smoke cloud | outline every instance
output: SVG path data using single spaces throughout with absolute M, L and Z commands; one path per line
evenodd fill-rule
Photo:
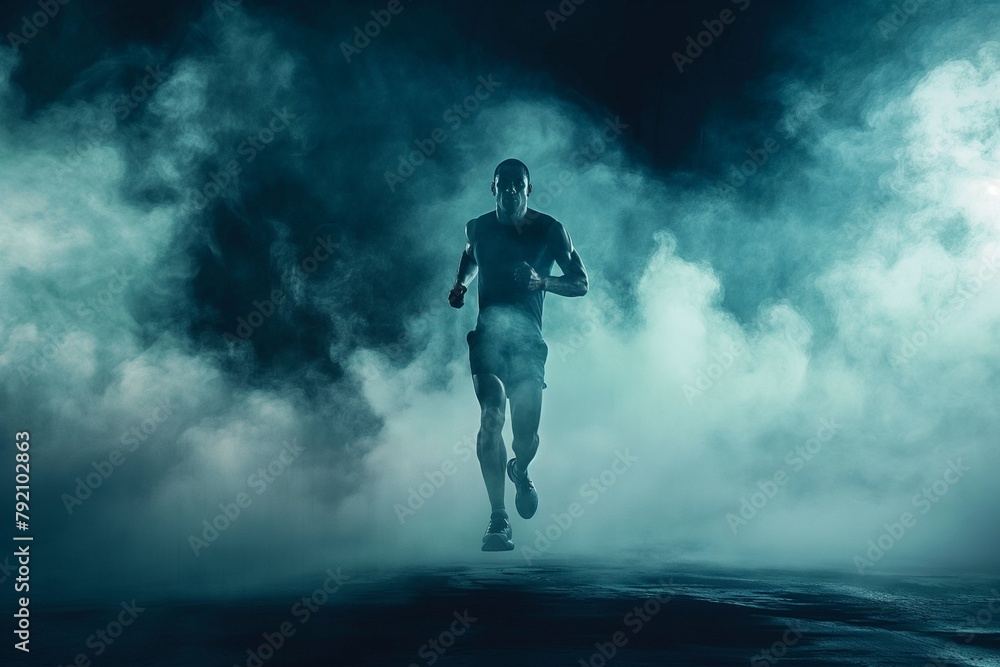
M 308 24 L 272 11 L 210 6 L 161 48 L 113 48 L 49 103 L 36 104 L 17 81 L 20 53 L 0 48 L 2 287 L 0 338 L 4 429 L 31 431 L 36 532 L 62 549 L 43 553 L 39 573 L 66 595 L 186 586 L 212 591 L 260 589 L 325 568 L 466 561 L 532 565 L 589 555 L 715 561 L 875 572 L 917 568 L 996 567 L 998 449 L 1000 125 L 1000 5 L 959 0 L 921 4 L 901 22 L 892 5 L 876 1 L 804 11 L 769 36 L 773 65 L 756 89 L 760 113 L 719 106 L 707 121 L 699 166 L 667 172 L 650 168 L 629 138 L 634 119 L 571 94 L 541 73 L 449 46 L 430 49 L 427 34 L 457 34 L 450 22 L 409 4 L 347 61 L 342 47 L 370 17 L 357 8 L 331 9 Z M 474 451 L 479 412 L 469 374 L 465 333 L 475 325 L 475 300 L 458 312 L 447 305 L 467 220 L 492 208 L 488 185 L 495 164 L 513 155 L 529 165 L 535 190 L 529 204 L 565 223 L 590 272 L 591 291 L 581 300 L 546 296 L 544 331 L 550 348 L 538 456 L 531 470 L 542 502 L 531 522 L 512 517 L 516 551 L 502 555 L 477 552 L 490 511 Z

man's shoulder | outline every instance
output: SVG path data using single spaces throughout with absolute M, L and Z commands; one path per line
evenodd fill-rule
M 562 228 L 562 224 L 550 215 L 529 208 L 525 217 L 525 221 L 526 225 L 536 230 L 538 234 L 545 235 Z
M 548 214 L 529 208 L 525 217 L 533 222 L 545 225 L 560 224 L 555 218 Z
M 491 218 L 495 219 L 496 214 L 495 211 L 491 211 L 471 219 L 467 222 L 465 227 L 467 235 L 471 238 L 475 233 L 476 227 L 479 225 L 488 223 Z

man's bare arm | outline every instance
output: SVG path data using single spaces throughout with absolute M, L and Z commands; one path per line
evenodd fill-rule
M 478 272 L 478 266 L 473 256 L 471 246 L 472 230 L 473 221 L 469 221 L 466 226 L 466 233 L 467 241 L 461 257 L 455 284 L 448 296 L 450 305 L 455 308 L 461 308 L 464 304 L 464 296 L 467 290 L 469 284 L 476 276 Z
M 543 278 L 541 289 L 564 296 L 572 297 L 585 295 L 589 289 L 589 278 L 581 257 L 573 246 L 571 238 L 563 225 L 556 223 L 553 227 L 550 239 L 550 248 L 557 263 L 563 272 L 563 276 L 551 276 Z
M 478 266 L 475 260 L 472 256 L 471 248 L 468 242 L 461 257 L 456 281 L 456 285 L 460 284 L 467 287 L 471 281 L 475 278 L 478 272 Z

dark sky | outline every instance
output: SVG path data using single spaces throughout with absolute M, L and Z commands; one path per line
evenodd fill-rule
M 730 138 L 705 132 L 704 126 L 713 117 L 747 120 L 779 118 L 776 101 L 768 98 L 766 75 L 787 68 L 772 37 L 800 16 L 802 3 L 757 0 L 746 4 L 732 2 L 592 2 L 581 5 L 562 21 L 552 24 L 544 12 L 555 10 L 537 2 L 482 3 L 450 2 L 404 5 L 406 20 L 390 24 L 375 43 L 383 52 L 413 49 L 420 55 L 421 76 L 450 71 L 458 63 L 471 61 L 514 71 L 526 88 L 543 89 L 594 113 L 611 112 L 629 124 L 624 138 L 633 160 L 656 173 L 686 170 L 713 175 L 719 166 L 708 157 Z M 148 53 L 161 62 L 205 52 L 207 35 L 213 28 L 202 16 L 221 21 L 237 12 L 225 2 L 132 3 L 123 1 L 72 3 L 26 47 L 12 80 L 24 91 L 27 117 L 44 113 L 51 105 L 117 86 L 124 87 L 143 73 Z M 276 277 L 257 270 L 274 239 L 251 222 L 235 220 L 233 211 L 211 206 L 211 234 L 226 259 L 220 263 L 206 256 L 205 246 L 195 243 L 189 250 L 202 269 L 189 286 L 206 309 L 191 321 L 194 338 L 206 331 L 222 333 L 237 316 L 248 293 L 267 292 L 266 283 Z M 295 33 L 311 85 L 346 74 L 360 90 L 367 86 L 357 72 L 337 57 L 339 43 L 354 36 L 350 29 L 371 19 L 369 12 L 381 9 L 370 3 L 247 2 L 240 6 L 286 34 Z M 418 296 L 405 293 L 428 275 L 424 257 L 411 257 L 405 271 L 417 280 L 395 281 L 380 269 L 377 257 L 355 275 L 349 300 L 362 321 L 361 336 L 376 344 L 394 340 Z M 300 306 L 284 321 L 252 339 L 255 355 L 263 363 L 295 366 L 307 360 L 318 364 L 324 376 L 339 376 L 343 365 L 329 360 L 323 347 L 331 332 L 318 314 Z M 385 221 L 399 211 L 366 185 L 381 175 L 364 163 L 362 147 L 353 177 L 365 182 L 352 185 L 349 218 L 326 223 L 356 243 L 355 253 L 377 252 Z M 297 205 L 329 207 L 329 203 L 310 202 L 299 176 L 272 168 L 242 202 L 250 209 L 288 214 Z M 696 36 L 726 8 L 740 15 L 681 74 L 671 54 L 688 49 L 687 38 Z M 366 285 L 376 293 L 392 291 L 401 308 L 368 310 Z M 310 101 L 330 119 L 335 92 L 323 100 L 319 89 Z M 341 115 L 332 121 L 347 135 L 360 118 Z M 34 6 L 29 2 L 7 8 L 14 18 Z M 122 122 L 123 128 L 143 120 L 143 107 Z M 729 304 L 740 317 L 753 314 L 738 302 Z M 146 189 L 135 194 L 154 200 L 164 195 Z M 209 161 L 201 166 L 207 178 L 218 166 Z M 623 279 L 634 280 L 641 268 L 637 263 Z M 417 99 L 432 105 L 429 89 Z M 344 217 L 340 210 L 327 212 L 332 217 Z M 412 71 L 397 76 L 419 76 Z
M 425 54 L 445 62 L 472 53 L 549 77 L 560 92 L 590 104 L 609 108 L 636 120 L 629 134 L 656 167 L 669 168 L 686 158 L 695 159 L 700 127 L 712 106 L 738 104 L 752 114 L 755 99 L 745 86 L 773 67 L 780 52 L 767 38 L 802 16 L 804 4 L 785 0 L 753 0 L 753 12 L 745 15 L 689 66 L 693 76 L 680 76 L 671 55 L 686 48 L 686 38 L 706 29 L 700 22 L 716 20 L 723 9 L 739 10 L 719 0 L 587 2 L 552 26 L 544 13 L 560 6 L 522 0 L 500 3 L 471 3 L 455 0 L 412 6 L 439 29 L 430 31 L 424 22 L 393 27 L 393 39 L 434 41 L 436 53 Z M 15 80 L 29 95 L 29 105 L 44 105 L 63 94 L 76 75 L 98 62 L 108 49 L 152 47 L 174 54 L 181 50 L 185 28 L 200 17 L 205 3 L 194 1 L 139 3 L 103 0 L 61 10 L 73 19 L 44 32 L 25 54 Z M 362 18 L 377 5 L 366 2 L 317 3 L 304 0 L 276 2 L 245 0 L 241 5 L 251 11 L 279 13 L 282 18 L 304 28 Z M 7 2 L 8 26 L 35 4 Z

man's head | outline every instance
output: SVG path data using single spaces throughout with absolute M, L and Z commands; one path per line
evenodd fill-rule
M 496 200 L 498 212 L 508 218 L 518 219 L 527 213 L 527 198 L 532 190 L 528 168 L 519 160 L 511 158 L 503 161 L 495 169 L 491 190 Z

